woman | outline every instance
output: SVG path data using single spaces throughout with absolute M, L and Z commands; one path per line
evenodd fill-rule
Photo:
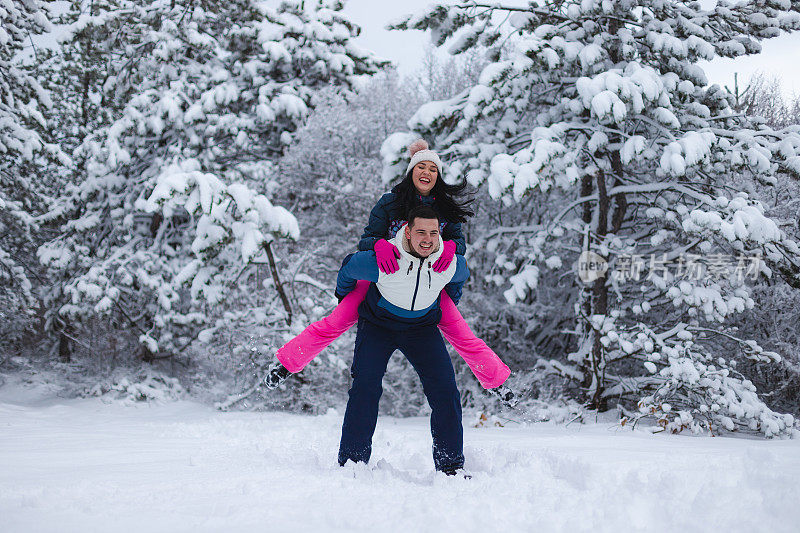
M 460 224 L 473 214 L 467 207 L 469 201 L 460 203 L 456 199 L 467 184 L 449 185 L 441 178 L 442 163 L 437 153 L 428 148 L 428 144 L 420 138 L 409 146 L 410 160 L 404 180 L 381 197 L 370 213 L 369 221 L 359 242 L 359 249 L 363 251 L 375 250 L 379 270 L 387 275 L 397 271 L 400 252 L 389 241 L 406 222 L 405 217 L 412 207 L 429 204 L 441 216 L 440 230 L 444 252 L 432 267 L 438 272 L 446 270 L 456 254 L 464 255 L 466 248 Z M 271 367 L 265 381 L 268 387 L 275 387 L 291 373 L 298 373 L 323 349 L 358 321 L 358 305 L 363 301 L 370 283 L 361 280 L 354 291 L 345 296 L 330 315 L 312 324 L 278 351 L 276 355 L 279 361 Z M 488 346 L 474 335 L 447 293 L 443 290 L 439 299 L 442 316 L 439 326 L 440 331 L 467 363 L 483 387 L 496 393 L 508 404 L 514 396 L 506 387 L 501 388 L 511 371 Z

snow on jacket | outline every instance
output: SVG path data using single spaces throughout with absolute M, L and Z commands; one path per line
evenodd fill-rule
M 407 223 L 405 219 L 406 213 L 401 212 L 400 204 L 396 200 L 395 192 L 388 192 L 381 197 L 371 211 L 368 224 L 364 229 L 357 248 L 362 251 L 369 251 L 374 249 L 375 241 L 392 238 L 397 234 L 399 229 Z M 460 223 L 448 222 L 443 219 L 440 222 L 440 233 L 443 240 L 453 240 L 456 244 L 456 254 L 464 255 L 466 251 L 466 246 Z M 419 205 L 428 205 L 436 209 L 433 196 L 424 196 L 418 195 Z
M 337 277 L 337 294 L 344 296 L 354 289 L 357 280 L 373 281 L 364 301 L 359 307 L 359 315 L 372 322 L 394 329 L 402 329 L 406 327 L 437 324 L 441 318 L 441 311 L 439 307 L 439 295 L 444 288 L 456 304 L 461 298 L 463 285 L 470 275 L 463 255 L 457 255 L 446 270 L 438 273 L 433 270 L 432 265 L 441 256 L 443 249 L 441 236 L 438 250 L 426 258 L 418 258 L 406 251 L 403 245 L 405 226 L 403 226 L 391 241 L 400 251 L 401 256 L 398 260 L 399 270 L 391 274 L 385 274 L 378 269 L 374 251 L 361 251 L 346 259 Z

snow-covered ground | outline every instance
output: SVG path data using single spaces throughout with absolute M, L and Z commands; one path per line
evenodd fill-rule
M 273 413 L 223 413 L 195 403 L 182 402 L 159 405 L 106 404 L 99 400 L 62 400 L 7 384 L 0 388 L 0 532 L 314 531 L 430 531 L 442 532 L 499 531 L 798 531 L 800 527 L 800 442 L 657 435 L 623 429 L 609 423 L 560 425 L 540 424 L 465 429 L 467 468 L 474 474 L 471 480 L 448 478 L 433 472 L 427 419 L 379 419 L 371 466 L 338 468 L 335 461 L 342 413 L 315 417 Z

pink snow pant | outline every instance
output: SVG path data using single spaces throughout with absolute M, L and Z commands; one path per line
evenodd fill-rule
M 279 361 L 292 373 L 299 372 L 326 347 L 358 321 L 358 306 L 365 298 L 370 282 L 366 281 L 358 281 L 355 289 L 345 297 L 330 315 L 309 325 L 302 332 L 279 349 L 276 355 Z M 483 387 L 489 389 L 500 386 L 510 376 L 510 370 L 486 344 L 483 340 L 476 337 L 469 327 L 446 291 L 442 291 L 440 301 L 442 316 L 439 326 L 440 331 L 465 361 Z

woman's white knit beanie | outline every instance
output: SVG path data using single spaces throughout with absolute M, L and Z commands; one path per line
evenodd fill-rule
M 437 167 L 440 176 L 442 173 L 442 163 L 437 153 L 429 149 L 428 143 L 424 139 L 419 139 L 415 141 L 408 147 L 411 158 L 408 166 L 406 172 L 407 173 L 417 164 L 422 161 L 428 161 L 433 162 Z

